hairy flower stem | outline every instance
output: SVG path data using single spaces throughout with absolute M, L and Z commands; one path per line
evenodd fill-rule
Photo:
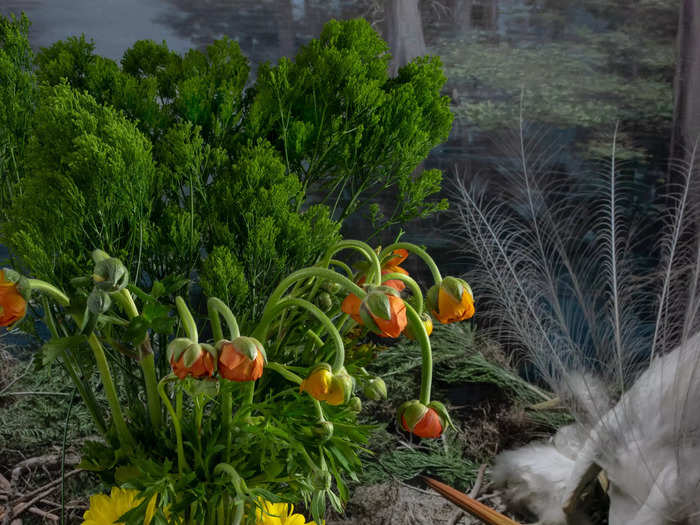
M 418 284 L 415 280 L 408 276 L 400 273 L 389 273 L 382 276 L 382 284 L 389 280 L 399 280 L 405 283 L 411 291 L 415 305 L 413 305 L 419 315 L 423 313 L 423 306 L 424 302 L 422 293 Z
M 283 365 L 279 363 L 273 362 L 268 362 L 266 368 L 270 369 L 278 373 L 288 380 L 297 384 L 301 385 L 303 379 L 294 373 L 289 370 Z
M 363 289 L 346 277 L 326 268 L 314 267 L 299 270 L 294 272 L 282 280 L 270 296 L 262 315 L 265 316 L 267 310 L 275 306 L 283 296 L 286 290 L 296 282 L 300 280 L 316 277 L 340 284 L 348 291 L 362 298 L 366 295 Z
M 178 463 L 178 472 L 180 476 L 182 476 L 185 468 L 189 468 L 185 458 L 180 419 L 173 406 L 165 390 L 165 383 L 173 381 L 178 378 L 174 374 L 170 374 L 162 379 L 158 384 L 158 392 L 171 417 L 176 436 Z
M 380 258 L 392 253 L 395 249 L 404 249 L 420 257 L 426 264 L 430 270 L 435 284 L 439 284 L 442 282 L 442 278 L 436 264 L 430 255 L 426 251 L 412 243 L 404 242 L 399 242 L 390 245 L 383 249 L 380 255 Z
M 199 340 L 197 327 L 193 317 L 183 298 L 180 296 L 176 296 L 176 306 L 187 337 L 191 340 L 195 342 Z
M 418 313 L 408 304 L 406 304 L 406 309 L 408 321 L 414 334 L 416 339 L 420 345 L 421 349 L 422 364 L 421 377 L 421 388 L 419 401 L 426 406 L 430 401 L 432 377 L 432 355 L 430 343 L 428 335 Z
M 337 372 L 344 366 L 344 347 L 342 339 L 336 328 L 328 317 L 317 307 L 308 301 L 298 298 L 286 298 L 281 300 L 271 307 L 266 309 L 262 319 L 254 332 L 259 340 L 265 340 L 271 323 L 279 313 L 288 308 L 294 306 L 305 309 L 320 321 L 333 341 L 336 351 L 332 366 L 333 372 Z M 353 284 L 361 293 L 360 298 L 366 294 L 360 288 Z M 321 269 L 313 269 L 317 271 Z
M 135 442 L 128 428 L 122 412 L 117 392 L 104 350 L 100 342 L 95 334 L 92 332 L 88 338 L 88 343 L 94 355 L 103 386 L 106 397 L 112 413 L 112 417 L 117 433 L 121 445 L 127 448 L 132 448 Z
M 223 339 L 223 330 L 222 332 L 219 316 L 223 317 L 226 322 L 229 332 L 229 339 L 232 340 L 240 336 L 240 330 L 236 318 L 228 306 L 222 301 L 214 296 L 208 299 L 207 304 L 210 322 L 215 342 Z
M 157 379 L 155 367 L 155 363 L 153 351 L 148 343 L 145 340 L 141 345 L 139 356 L 139 364 L 143 372 L 147 403 L 151 425 L 154 432 L 158 432 L 162 423 L 162 411 L 160 403 L 160 399 L 157 390 Z M 124 289 L 114 294 L 115 299 L 119 303 L 129 319 L 133 319 L 139 315 L 138 310 L 131 294 L 125 287 Z
M 210 297 L 207 302 L 209 316 L 214 342 L 220 341 L 224 338 L 220 320 L 221 315 L 226 322 L 229 330 L 229 338 L 232 340 L 240 336 L 240 331 L 235 317 L 228 306 L 218 298 Z M 231 458 L 232 438 L 232 430 L 231 425 L 233 404 L 232 400 L 233 394 L 230 389 L 225 389 L 222 393 L 222 401 L 221 405 L 222 413 L 222 422 L 224 433 L 226 438 L 225 462 L 229 463 Z
M 29 279 L 29 284 L 32 291 L 38 291 L 46 294 L 50 296 L 60 304 L 65 307 L 70 304 L 70 299 L 60 290 L 56 287 L 44 281 L 36 279 Z
M 381 265 L 380 260 L 375 251 L 367 244 L 363 242 L 354 240 L 344 240 L 339 242 L 328 250 L 323 259 L 321 264 L 324 268 L 328 267 L 333 256 L 340 251 L 347 249 L 353 249 L 363 253 L 372 265 L 371 271 L 368 272 L 367 281 L 369 282 L 373 280 L 375 284 L 379 284 L 381 276 Z

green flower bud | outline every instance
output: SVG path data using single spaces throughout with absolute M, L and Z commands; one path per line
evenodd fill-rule
M 95 314 L 102 314 L 108 311 L 111 305 L 111 299 L 108 293 L 98 288 L 93 288 L 87 299 L 87 308 L 90 313 Z
M 334 431 L 334 426 L 332 422 L 328 421 L 318 421 L 312 428 L 312 434 L 321 442 L 325 442 L 329 440 L 333 435 Z
M 361 412 L 362 408 L 362 402 L 360 398 L 356 396 L 355 396 L 350 399 L 350 400 L 348 404 L 348 408 L 352 411 L 357 413 Z
M 330 311 L 333 306 L 333 301 L 331 295 L 327 292 L 321 292 L 316 298 L 316 303 L 320 309 L 324 312 Z
M 96 286 L 100 289 L 109 292 L 116 292 L 121 290 L 128 284 L 129 278 L 128 270 L 120 260 L 116 258 L 110 257 L 101 250 L 95 250 L 93 253 L 93 260 L 95 260 L 95 266 L 93 272 L 93 280 Z
M 367 383 L 364 389 L 363 393 L 366 398 L 371 400 L 376 401 L 387 399 L 387 388 L 385 383 L 382 379 L 378 377 L 374 377 Z

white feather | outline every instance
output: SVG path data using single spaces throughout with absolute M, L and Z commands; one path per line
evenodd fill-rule
M 695 173 L 695 150 L 681 175 L 684 183 L 664 197 L 668 204 L 655 238 L 644 235 L 635 218 L 627 215 L 632 199 L 615 158 L 615 138 L 610 159 L 602 172 L 553 177 L 545 163 L 553 154 L 551 148 L 531 162 L 527 159 L 546 139 L 541 136 L 527 143 L 523 125 L 517 141 L 517 162 L 499 167 L 500 193 L 507 196 L 487 200 L 485 187 L 456 187 L 457 239 L 476 269 L 467 276 L 492 325 L 498 327 L 498 338 L 522 347 L 543 378 L 572 411 L 577 424 L 560 430 L 551 444 L 538 444 L 501 454 L 495 461 L 494 479 L 504 486 L 513 501 L 535 513 L 543 523 L 571 523 L 584 517 L 563 516 L 562 506 L 592 464 L 602 467 L 610 480 L 609 524 L 700 524 L 700 341 L 698 312 L 700 308 L 700 244 L 697 240 L 700 204 L 692 199 Z M 640 260 L 641 245 L 657 249 L 658 268 Z

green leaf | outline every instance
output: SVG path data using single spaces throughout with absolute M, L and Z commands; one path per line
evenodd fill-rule
M 87 343 L 87 337 L 80 334 L 78 335 L 70 336 L 56 339 L 56 338 L 50 340 L 42 346 L 41 350 L 42 356 L 42 363 L 46 366 L 55 360 L 60 354 L 69 349 L 76 349 Z

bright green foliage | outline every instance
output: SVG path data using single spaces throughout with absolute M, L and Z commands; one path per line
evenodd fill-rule
M 391 187 L 398 187 L 399 195 L 390 216 L 384 219 L 376 214 L 376 227 L 385 227 L 429 214 L 446 207 L 446 202 L 427 201 L 440 189 L 440 172 L 413 173 L 432 148 L 447 138 L 452 120 L 447 97 L 441 96 L 440 91 L 445 81 L 438 58 L 417 59 L 400 70 L 397 78 L 389 78 L 386 72 L 389 58 L 387 45 L 363 19 L 345 22 L 331 21 L 325 27 L 320 37 L 302 49 L 294 60 L 282 59 L 276 67 L 261 66 L 249 115 L 248 132 L 254 136 L 265 136 L 283 152 L 289 170 L 298 174 L 305 187 L 321 186 L 324 190 L 324 202 L 333 203 L 334 217 L 344 218 L 375 201 L 377 195 Z
M 135 261 L 150 209 L 150 191 L 155 174 L 150 142 L 136 129 L 135 125 L 110 108 L 99 105 L 91 96 L 77 93 L 64 83 L 52 88 L 46 88 L 35 117 L 26 157 L 26 172 L 22 185 L 22 195 L 13 199 L 3 230 L 4 241 L 14 253 L 22 255 L 25 261 L 30 262 L 33 273 L 42 278 L 57 278 L 63 282 L 85 264 L 83 253 L 99 246 Z
M 21 178 L 23 171 L 21 161 L 30 132 L 30 122 L 36 97 L 36 90 L 32 70 L 33 54 L 27 39 L 30 21 L 23 15 L 20 19 L 14 18 L 8 19 L 0 17 L 0 196 L 0 220 L 6 216 L 7 204 L 17 191 L 16 184 Z
M 31 87 L 39 83 L 62 87 L 46 91 L 36 118 L 37 136 L 30 153 L 19 157 L 20 168 L 32 168 L 17 189 L 38 194 L 13 202 L 13 218 L 2 228 L 7 243 L 35 274 L 61 284 L 71 263 L 80 268 L 87 249 L 98 245 L 124 260 L 137 282 L 174 275 L 198 275 L 207 294 L 222 296 L 244 320 L 253 320 L 278 278 L 313 262 L 338 237 L 339 221 L 359 210 L 381 228 L 425 216 L 447 206 L 430 198 L 440 189 L 441 173 L 436 170 L 413 173 L 432 147 L 447 137 L 452 119 L 446 98 L 438 94 L 445 81 L 438 59 L 419 59 L 403 68 L 395 79 L 387 77 L 387 45 L 365 21 L 329 22 L 320 38 L 301 50 L 294 62 L 284 58 L 277 67 L 262 66 L 256 86 L 245 93 L 250 68 L 237 43 L 224 37 L 202 51 L 191 50 L 181 57 L 162 43 L 141 40 L 125 53 L 120 64 L 94 54 L 94 44 L 81 35 L 57 43 L 37 53 L 35 83 L 30 74 L 31 54 L 24 64 Z M 309 206 L 308 192 L 324 191 L 331 206 Z M 389 189 L 396 195 L 396 208 L 390 211 L 376 204 Z M 114 137 L 108 126 L 125 127 L 129 121 L 130 131 Z M 92 161 L 94 174 L 87 176 Z
M 239 158 L 230 171 L 215 181 L 211 188 L 212 199 L 207 223 L 212 225 L 211 242 L 214 247 L 212 260 L 207 262 L 202 277 L 205 294 L 224 298 L 242 319 L 255 319 L 261 298 L 266 298 L 274 287 L 286 274 L 288 268 L 297 268 L 314 260 L 320 246 L 326 247 L 337 238 L 338 224 L 330 220 L 326 206 L 312 206 L 303 214 L 297 213 L 292 206 L 301 196 L 301 186 L 297 177 L 287 173 L 279 156 L 269 144 L 261 142 L 254 146 L 243 148 Z M 226 268 L 232 273 L 227 280 L 221 271 Z M 252 304 L 253 310 L 247 311 L 241 307 Z M 238 277 L 242 273 L 245 277 L 245 282 Z

